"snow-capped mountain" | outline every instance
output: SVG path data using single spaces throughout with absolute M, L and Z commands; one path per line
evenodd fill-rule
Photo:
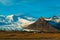
M 4 22 L 5 20 L 5 16 L 1 15 L 0 16 L 0 22 Z
M 26 23 L 25 22 L 29 24 L 29 23 L 33 23 L 35 20 L 35 18 L 27 16 L 19 15 L 13 15 L 3 16 L 5 15 L 1 16 L 0 14 L 0 22 L 11 23 L 20 22 L 22 24 Z
M 28 25 L 32 24 L 38 19 L 36 18 L 31 16 L 19 15 L 11 15 L 3 16 L 5 15 L 0 15 L 0 30 L 11 31 L 19 31 L 23 30 L 24 32 L 24 28 L 27 27 L 28 27 Z M 55 17 L 48 18 L 44 18 L 44 20 L 45 20 L 51 25 L 54 27 L 59 28 L 60 30 L 60 17 L 54 16 Z M 26 31 L 26 30 L 25 29 L 25 31 Z
M 59 23 L 60 21 L 60 17 L 54 16 L 50 18 L 45 18 L 46 21 L 53 21 L 57 23 Z
M 56 28 L 60 29 L 60 17 L 56 16 L 53 16 L 53 17 L 46 19 L 48 18 L 44 19 L 51 25 Z
M 3 16 L 5 15 L 0 15 L 0 30 L 18 30 L 23 29 L 23 28 L 28 26 L 30 24 L 34 23 L 36 19 L 34 17 L 22 15 L 11 15 Z

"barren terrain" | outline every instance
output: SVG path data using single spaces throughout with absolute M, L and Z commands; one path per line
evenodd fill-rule
M 32 38 L 39 39 L 60 39 L 60 33 L 28 33 L 24 32 L 26 33 L 20 32 L 0 32 L 0 39 L 7 38 L 20 38 L 24 39 L 22 38 L 28 39 L 29 38 L 34 39 Z

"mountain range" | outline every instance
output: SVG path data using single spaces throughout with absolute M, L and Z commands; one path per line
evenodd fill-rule
M 40 31 L 49 32 L 60 32 L 59 29 L 60 31 L 60 17 L 55 16 L 48 18 L 43 18 L 39 17 L 41 18 L 36 18 L 31 16 L 19 15 L 11 15 L 3 16 L 5 15 L 0 15 L 0 30 L 9 31 L 37 31 L 42 32 Z
M 5 30 L 9 31 L 13 30 L 17 30 L 20 29 L 18 30 L 22 29 L 21 30 L 25 27 L 26 27 L 30 24 L 36 21 L 34 20 L 37 18 L 34 17 L 22 15 L 11 15 L 3 16 L 5 15 L 0 15 L 0 30 Z
M 37 32 L 60 32 L 60 30 L 57 28 L 56 28 L 50 24 L 50 22 L 45 20 L 44 18 L 39 18 L 37 21 L 31 24 L 27 27 L 25 28 L 27 29 L 36 30 L 40 30 Z M 51 23 L 53 24 L 52 21 Z

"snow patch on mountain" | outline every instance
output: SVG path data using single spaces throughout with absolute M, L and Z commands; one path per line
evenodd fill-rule
M 13 20 L 13 16 L 15 15 L 9 15 L 5 18 L 9 21 L 7 22 L 12 22 Z
M 33 17 L 26 16 L 22 15 L 11 15 L 3 16 L 5 15 L 0 15 L 0 30 L 4 30 L 8 31 L 15 30 L 21 30 L 25 27 L 26 27 L 31 24 L 35 22 L 35 18 Z
M 31 21 L 18 17 L 18 22 L 22 23 L 21 24 L 21 26 L 25 26 L 25 27 L 29 25 L 30 24 L 34 23 L 34 21 Z
M 50 18 L 45 18 L 46 21 L 53 21 L 57 23 L 59 23 L 60 21 L 60 17 L 54 16 Z
M 4 15 L 0 15 L 0 22 L 5 22 L 5 16 Z
M 36 20 L 36 18 L 31 16 L 19 15 L 11 15 L 3 16 L 5 15 L 0 15 L 0 30 L 13 31 L 20 31 L 24 29 L 24 27 L 26 27 L 31 24 L 35 22 Z M 50 22 L 51 21 L 55 22 L 55 23 L 60 23 L 60 17 L 53 16 L 55 17 L 48 18 L 44 18 L 45 20 Z M 57 24 L 53 24 L 55 25 Z M 59 24 L 59 25 L 60 25 L 60 24 Z

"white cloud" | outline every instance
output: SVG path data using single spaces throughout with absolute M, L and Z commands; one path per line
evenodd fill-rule
M 32 2 L 34 0 L 0 0 L 0 3 L 7 6 L 14 5 L 19 5 L 23 3 L 23 4 Z
M 25 0 L 0 0 L 0 3 L 7 6 L 14 5 L 19 5 L 21 1 L 22 2 Z
M 13 4 L 12 0 L 0 0 L 0 4 L 1 3 L 4 5 L 12 5 Z

